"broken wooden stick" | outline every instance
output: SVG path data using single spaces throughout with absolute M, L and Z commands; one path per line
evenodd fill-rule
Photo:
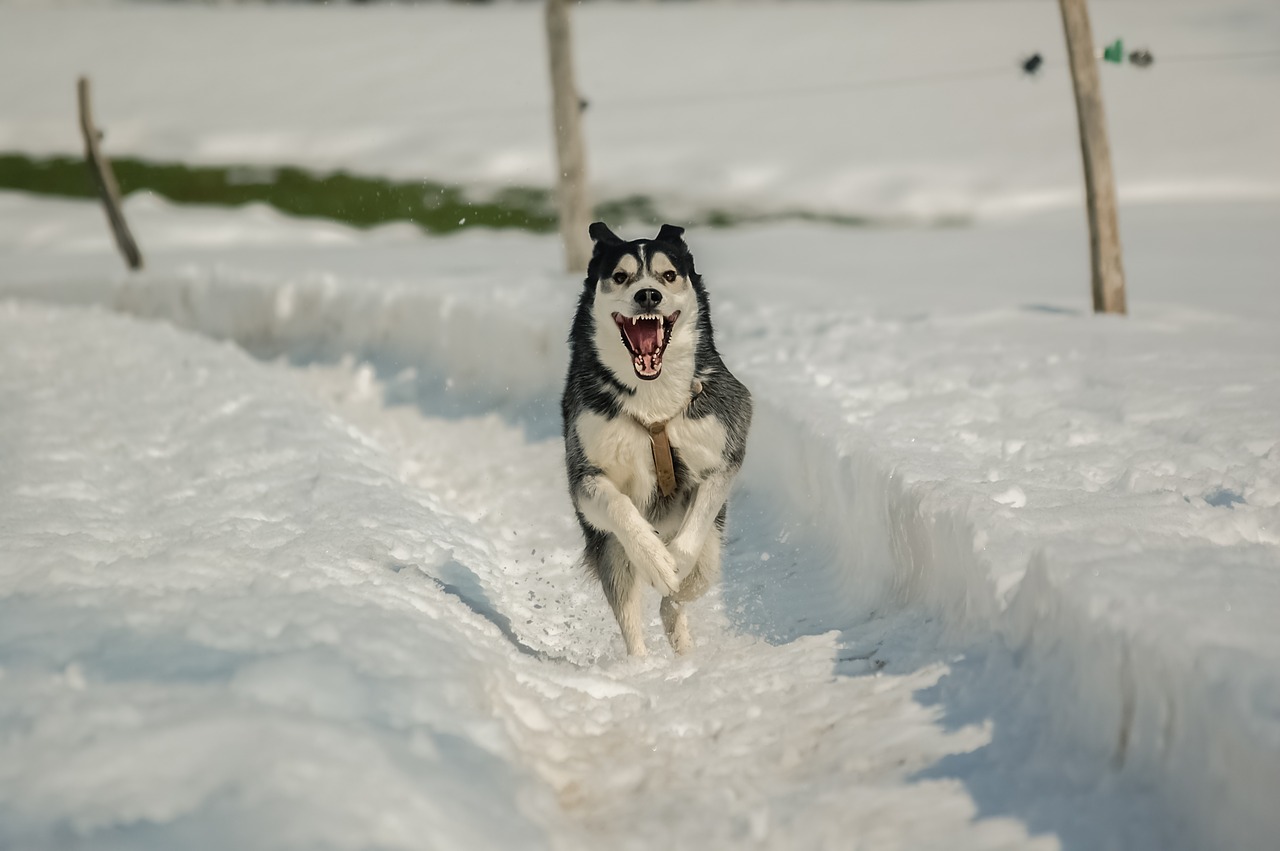
M 121 208 L 120 191 L 109 161 L 101 151 L 99 144 L 102 134 L 94 125 L 90 105 L 89 79 L 81 76 L 78 81 L 79 120 L 85 144 L 86 160 L 92 174 L 118 247 L 130 269 L 137 270 L 142 268 L 143 262 L 139 249 L 129 230 Z

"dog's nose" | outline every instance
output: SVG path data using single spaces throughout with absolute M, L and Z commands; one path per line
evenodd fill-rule
M 639 291 L 635 294 L 634 298 L 639 307 L 647 312 L 653 311 L 659 304 L 662 300 L 662 293 L 656 289 L 650 288 L 646 288 Z

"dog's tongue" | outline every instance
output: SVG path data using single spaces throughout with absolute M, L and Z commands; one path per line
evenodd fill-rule
M 624 319 L 622 323 L 622 328 L 634 352 L 641 355 L 649 355 L 658 351 L 662 341 L 662 328 L 658 319 L 639 319 L 634 322 Z

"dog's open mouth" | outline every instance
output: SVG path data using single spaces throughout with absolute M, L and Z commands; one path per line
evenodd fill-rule
M 639 378 L 646 380 L 656 379 L 661 372 L 663 355 L 669 342 L 674 325 L 681 312 L 676 310 L 673 314 L 664 317 L 656 314 L 631 317 L 625 317 L 615 312 L 613 318 L 621 333 L 622 339 L 632 357 L 634 370 Z

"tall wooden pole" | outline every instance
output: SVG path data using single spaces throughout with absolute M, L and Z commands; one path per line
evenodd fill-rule
M 1098 73 L 1086 0 L 1059 0 L 1064 26 L 1075 95 L 1086 188 L 1086 197 L 1090 236 L 1093 304 L 1095 312 L 1126 314 L 1125 285 L 1118 229 L 1116 195 Z
M 553 99 L 553 121 L 556 141 L 558 168 L 557 193 L 560 225 L 565 251 L 566 268 L 572 272 L 585 272 L 590 256 L 590 242 L 588 234 L 591 212 L 587 191 L 585 148 L 581 126 L 582 101 L 576 87 L 573 68 L 570 21 L 565 0 L 547 0 L 546 21 Z
M 142 268 L 143 262 L 140 251 L 127 225 L 121 207 L 120 192 L 109 161 L 101 151 L 99 143 L 101 134 L 94 124 L 91 109 L 89 79 L 80 76 L 77 87 L 80 125 L 85 145 L 85 155 L 107 215 L 108 221 L 118 247 L 130 269 L 137 270 Z

